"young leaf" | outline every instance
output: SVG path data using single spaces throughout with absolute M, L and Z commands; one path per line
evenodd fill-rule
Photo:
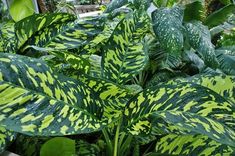
M 103 77 L 112 81 L 118 84 L 124 84 L 128 81 L 133 78 L 133 76 L 143 69 L 145 65 L 148 58 L 145 50 L 145 46 L 143 45 L 142 40 L 145 34 L 149 29 L 148 21 L 148 17 L 146 13 L 138 12 L 128 14 L 124 19 L 120 21 L 120 22 L 115 29 L 111 37 L 107 43 L 104 49 L 102 60 L 102 67 L 103 71 L 102 75 Z
M 40 156 L 50 156 L 54 155 L 59 156 L 70 156 L 75 155 L 75 141 L 71 139 L 63 137 L 58 137 L 51 139 L 45 143 L 42 147 L 40 151 Z
M 182 24 L 183 16 L 183 9 L 179 7 L 173 7 L 172 9 L 164 8 L 160 8 L 153 12 L 152 15 L 153 25 L 153 29 L 156 35 L 159 40 L 161 47 L 167 51 L 169 53 L 174 55 L 175 56 L 179 56 L 181 55 L 181 51 L 183 48 L 184 41 L 183 38 L 183 28 Z
M 3 151 L 4 152 L 5 149 L 7 145 L 15 139 L 16 135 L 17 134 L 13 132 L 8 130 L 1 126 L 0 127 L 0 155 Z
M 31 135 L 42 135 L 46 136 L 51 135 L 63 135 L 85 133 L 98 130 L 104 126 L 100 119 L 101 119 L 103 112 L 103 106 L 104 102 L 97 96 L 95 92 L 82 82 L 54 73 L 44 62 L 37 59 L 34 59 L 18 55 L 0 54 L 0 123 L 8 129 L 18 132 Z
M 210 67 L 214 67 L 215 69 L 218 65 L 218 61 L 216 58 L 215 52 L 214 50 L 214 46 L 211 42 L 211 38 L 210 33 L 207 27 L 203 25 L 201 24 L 203 23 L 196 21 L 192 21 L 194 22 L 187 23 L 185 24 L 186 32 L 187 38 L 188 36 L 189 43 L 199 54 L 202 59 L 204 60 L 205 64 L 209 66 Z
M 159 142 L 157 142 L 156 148 L 156 152 L 162 155 L 168 154 L 173 155 L 202 155 L 207 156 L 216 155 L 220 156 L 225 155 L 234 155 L 235 153 L 235 149 L 231 147 L 217 142 L 213 140 L 206 136 L 200 135 L 180 135 L 170 134 L 161 138 Z

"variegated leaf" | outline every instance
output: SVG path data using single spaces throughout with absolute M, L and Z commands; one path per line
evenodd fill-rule
M 148 21 L 148 17 L 146 13 L 134 12 L 135 13 L 130 13 L 118 24 L 113 33 L 111 37 L 107 43 L 104 49 L 102 60 L 102 70 L 103 68 L 102 75 L 103 77 L 112 81 L 119 84 L 124 84 L 134 77 L 135 75 L 143 69 L 145 65 L 148 58 L 146 53 L 144 43 L 142 43 L 142 39 L 145 35 L 149 28 Z
M 15 28 L 16 26 L 16 34 L 18 42 L 17 49 L 15 50 L 21 49 L 24 44 L 28 41 L 28 39 L 36 35 L 36 34 L 40 34 L 39 31 L 44 29 L 50 26 L 60 23 L 60 25 L 65 25 L 65 24 L 75 20 L 77 18 L 74 16 L 69 14 L 61 13 L 52 13 L 50 14 L 35 14 L 24 19 L 16 23 Z M 56 30 L 58 27 L 54 26 Z M 47 32 L 46 30 L 45 32 Z M 44 39 L 43 37 L 42 39 Z
M 218 65 L 218 61 L 215 54 L 214 46 L 211 42 L 211 39 L 210 32 L 207 27 L 202 24 L 203 23 L 196 21 L 192 21 L 194 22 L 187 23 L 185 24 L 186 32 L 187 37 L 189 41 L 189 44 L 198 52 L 200 56 L 204 61 L 206 65 L 216 68 Z
M 60 135 L 71 134 L 86 133 L 99 130 L 104 124 L 99 120 L 102 116 L 104 102 L 97 96 L 95 92 L 86 85 L 81 82 L 55 73 L 42 61 L 18 55 L 2 54 L 0 56 L 0 123 L 8 129 L 18 132 L 31 135 Z
M 34 46 L 29 46 L 36 50 L 46 52 L 55 56 L 67 63 L 70 64 L 73 69 L 81 71 L 87 74 L 88 73 L 90 68 L 90 64 L 88 60 L 85 59 L 78 55 L 71 52 L 65 51 L 61 52 L 63 51 L 54 51 L 54 49 L 52 48 L 42 48 Z
M 13 22 L 7 22 L 0 26 L 0 52 L 5 52 L 14 53 L 15 48 L 16 44 L 15 46 L 16 39 L 15 32 L 15 23 Z
M 161 138 L 159 142 L 157 142 L 156 148 L 156 152 L 162 155 L 168 154 L 173 155 L 187 155 L 208 156 L 215 155 L 218 156 L 231 155 L 231 156 L 235 154 L 235 149 L 231 147 L 217 142 L 211 139 L 206 136 L 200 135 L 178 135 L 170 134 Z
M 154 33 L 155 31 L 156 36 L 159 40 L 161 47 L 167 51 L 167 53 L 169 53 L 175 56 L 180 56 L 182 51 L 184 42 L 183 37 L 183 28 L 182 24 L 183 18 L 183 9 L 180 7 L 176 6 L 171 9 L 165 8 L 160 8 L 156 10 L 152 13 L 153 27 Z
M 105 12 L 109 13 L 116 9 L 121 7 L 129 3 L 127 2 L 130 0 L 112 0 L 112 3 L 111 1 L 107 7 L 106 11 Z
M 101 99 L 107 101 L 105 106 L 104 107 L 104 115 L 108 117 L 109 118 L 109 122 L 111 122 L 113 117 L 115 118 L 120 116 L 120 113 L 121 115 L 123 111 L 127 101 L 132 97 L 131 93 L 126 89 L 121 86 L 110 81 L 95 77 L 85 76 L 85 75 L 80 77 L 80 80 L 86 84 L 91 88 L 98 94 Z
M 71 22 L 67 22 L 57 24 L 53 24 L 43 29 L 42 29 L 30 38 L 28 39 L 27 43 L 25 43 L 26 48 L 28 48 L 27 45 L 32 45 L 40 47 L 48 48 L 52 48 L 55 50 L 62 50 L 78 48 L 79 47 L 87 44 L 96 36 L 103 30 L 103 22 L 102 17 L 92 17 L 94 18 L 83 19 L 79 19 L 75 21 Z
M 1 126 L 0 127 L 0 155 L 3 151 L 4 152 L 5 149 L 7 145 L 15 139 L 16 133 L 13 132 L 8 130 Z
M 209 137 L 223 143 L 235 146 L 233 141 L 235 138 L 235 133 L 233 129 L 229 128 L 229 125 L 233 122 L 235 118 L 233 114 L 235 107 L 234 105 L 226 101 L 223 97 L 207 88 L 193 83 L 183 83 L 177 82 L 173 84 L 165 84 L 156 86 L 152 88 L 146 89 L 138 94 L 129 101 L 126 107 L 124 114 L 124 125 L 128 127 L 128 131 L 133 134 L 136 135 L 143 133 L 148 133 L 150 128 L 155 125 L 152 123 L 158 122 L 157 118 L 153 117 L 154 114 L 165 113 L 169 113 L 173 111 L 178 112 L 182 112 L 189 113 L 193 114 L 193 117 L 183 118 L 186 120 L 194 120 L 199 122 L 194 124 L 196 131 L 192 131 L 198 133 L 210 133 Z M 227 127 L 224 129 L 217 128 L 217 126 L 221 127 L 224 123 Z M 215 126 L 211 125 L 212 126 L 207 125 L 209 120 L 216 125 Z M 167 117 L 163 116 L 162 119 L 167 121 Z M 192 129 L 185 127 L 185 128 L 191 131 Z M 205 126 L 201 126 L 204 124 Z
M 224 75 L 220 74 L 212 74 L 208 75 L 198 75 L 185 79 L 180 78 L 173 81 L 169 81 L 168 83 L 173 84 L 177 84 L 177 82 L 190 82 L 198 84 L 208 88 L 214 91 L 222 96 L 228 100 L 233 102 L 235 105 L 235 77 L 233 76 Z

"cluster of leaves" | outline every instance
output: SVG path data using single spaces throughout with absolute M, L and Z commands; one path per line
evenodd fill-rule
M 214 46 L 212 42 L 214 35 L 210 35 L 215 28 L 221 28 L 234 10 L 235 5 L 230 3 L 223 8 L 206 16 L 202 11 L 204 4 L 200 1 L 196 1 L 182 5 L 160 1 L 155 2 L 159 7 L 149 16 L 147 10 L 150 5 L 150 0 L 113 0 L 107 8 L 105 13 L 97 17 L 78 19 L 72 15 L 63 13 L 37 14 L 27 17 L 17 22 L 9 22 L 2 25 L 0 31 L 0 152 L 4 151 L 16 137 L 18 145 L 24 143 L 28 148 L 23 147 L 19 153 L 23 155 L 37 155 L 41 148 L 41 155 L 53 155 L 51 149 L 65 149 L 59 154 L 70 155 L 75 154 L 75 144 L 79 155 L 120 155 L 137 154 L 208 155 L 233 155 L 235 151 L 235 129 L 234 125 L 235 117 L 235 87 L 234 50 L 223 42 L 222 46 Z M 96 131 L 95 139 L 83 141 L 76 138 L 79 133 L 81 137 Z M 140 148 L 150 143 L 156 147 L 150 151 Z M 72 140 L 65 138 L 55 138 L 48 140 L 54 136 L 69 136 Z M 226 8 L 233 8 L 225 14 L 221 15 Z M 191 11 L 197 11 L 197 16 L 190 16 Z M 220 14 L 221 18 L 214 20 Z M 38 136 L 47 137 L 42 139 Z

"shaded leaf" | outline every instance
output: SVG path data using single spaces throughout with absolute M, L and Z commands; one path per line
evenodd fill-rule
M 190 3 L 186 5 L 185 4 L 184 17 L 184 21 L 188 22 L 189 21 L 195 20 L 202 21 L 205 17 L 206 16 L 205 13 L 205 9 L 203 3 L 200 1 L 195 1 L 191 3 Z
M 5 151 L 5 149 L 9 143 L 10 143 L 15 139 L 16 135 L 17 134 L 13 132 L 8 130 L 1 126 L 0 127 L 0 154 Z
M 202 58 L 206 65 L 207 65 L 210 67 L 217 67 L 218 63 L 218 61 L 217 61 L 214 49 L 214 45 L 211 42 L 211 38 L 210 33 L 207 27 L 203 25 L 202 24 L 202 23 L 197 21 L 193 21 L 193 22 L 185 24 L 186 32 L 189 42 L 190 45 L 198 52 L 200 57 Z
M 235 10 L 235 6 L 234 4 L 230 4 L 224 7 L 219 10 L 216 11 L 211 14 L 205 19 L 204 24 L 210 27 L 213 27 L 223 23 L 224 22 L 228 19 L 228 16 L 232 14 Z

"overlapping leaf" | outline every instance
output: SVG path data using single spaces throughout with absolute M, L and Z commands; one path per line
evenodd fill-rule
M 8 144 L 15 139 L 16 133 L 13 132 L 8 130 L 1 126 L 0 127 L 0 155 L 3 151 L 4 152 L 5 149 Z
M 235 153 L 235 149 L 229 146 L 222 144 L 219 143 L 211 139 L 206 136 L 200 135 L 178 135 L 170 134 L 161 138 L 159 142 L 157 143 L 156 148 L 156 152 L 163 155 L 163 154 L 180 155 L 188 155 L 207 156 L 216 155 L 220 156 L 227 155 L 234 155 Z
M 219 62 L 219 68 L 226 74 L 231 75 L 235 75 L 235 56 L 228 55 L 227 56 L 223 50 L 217 50 L 216 52 L 217 58 Z
M 15 44 L 16 40 L 15 31 L 15 23 L 13 22 L 7 22 L 0 26 L 1 30 L 0 28 L 0 52 L 8 52 L 12 53 L 16 51 L 14 51 L 16 45 Z
M 162 85 L 156 86 L 152 88 L 147 89 L 140 93 L 129 101 L 125 110 L 124 126 L 128 126 L 128 131 L 133 134 L 137 135 L 143 132 L 148 133 L 150 128 L 156 125 L 152 125 L 158 118 L 153 116 L 157 114 L 163 113 L 161 118 L 167 122 L 171 119 L 174 120 L 178 120 L 174 122 L 172 121 L 170 123 L 178 126 L 181 125 L 176 123 L 181 123 L 183 119 L 187 121 L 196 121 L 187 123 L 189 127 L 183 127 L 187 130 L 201 134 L 206 134 L 211 138 L 223 143 L 233 146 L 235 146 L 233 141 L 235 136 L 235 132 L 230 126 L 234 119 L 233 112 L 234 114 L 234 105 L 226 101 L 223 97 L 207 88 L 202 86 L 191 83 L 181 83 L 177 82 L 172 85 Z M 172 118 L 168 119 L 166 113 L 172 114 L 172 111 L 179 115 L 174 115 L 174 119 Z M 190 115 L 182 115 L 182 113 L 186 113 L 190 113 Z M 225 124 L 224 128 L 220 128 Z M 209 127 L 208 123 L 211 123 Z
M 235 77 L 233 76 L 227 76 L 220 74 L 208 74 L 206 75 L 197 75 L 190 78 L 184 79 L 179 79 L 172 81 L 171 81 L 167 83 L 176 84 L 180 81 L 181 82 L 192 82 L 208 88 L 214 91 L 222 96 L 228 100 L 231 100 L 234 104 L 235 102 Z
M 16 34 L 18 42 L 17 49 L 17 50 L 21 48 L 26 42 L 26 41 L 37 33 L 41 30 L 48 27 L 59 23 L 63 25 L 76 19 L 73 15 L 62 13 L 52 13 L 50 14 L 36 14 L 28 17 L 16 23 L 15 28 L 16 26 Z
M 27 45 L 34 45 L 40 47 L 48 48 L 52 48 L 55 50 L 62 50 L 78 48 L 79 47 L 89 43 L 89 41 L 90 41 L 103 30 L 103 25 L 102 18 L 98 17 L 93 17 L 95 18 L 83 19 L 79 19 L 73 22 L 65 23 L 67 22 L 56 24 L 54 24 L 41 30 L 31 37 L 26 44 Z
M 127 101 L 132 97 L 131 93 L 126 89 L 119 85 L 104 79 L 91 77 L 87 76 L 83 75 L 85 76 L 80 77 L 80 80 L 86 84 L 96 92 L 102 100 L 106 100 L 107 101 L 105 106 L 104 107 L 104 115 L 108 117 L 110 122 L 111 120 L 112 122 L 112 117 L 118 117 L 123 111 Z
M 102 117 L 103 107 L 103 102 L 95 93 L 95 92 L 86 85 L 79 81 L 75 80 L 56 74 L 41 61 L 39 60 L 17 55 L 1 54 L 0 59 L 0 123 L 5 127 L 14 131 L 32 135 L 59 135 L 85 133 L 98 130 L 103 126 L 100 120 L 98 119 Z
M 119 84 L 124 84 L 132 78 L 136 74 L 143 69 L 145 65 L 147 60 L 147 56 L 145 50 L 145 48 L 142 42 L 142 38 L 149 29 L 147 13 L 135 12 L 129 14 L 118 24 L 113 33 L 111 37 L 107 43 L 104 50 L 102 60 L 102 67 L 103 71 L 102 76 L 107 79 Z
M 183 38 L 183 28 L 182 24 L 183 18 L 183 9 L 180 7 L 173 7 L 172 9 L 164 8 L 160 8 L 156 10 L 152 13 L 153 25 L 153 29 L 156 35 L 159 40 L 161 47 L 167 51 L 167 53 L 169 53 L 175 56 L 179 56 L 181 55 L 181 51 L 183 48 L 184 41 Z
M 206 26 L 202 25 L 203 24 L 197 21 L 193 21 L 193 22 L 185 24 L 186 32 L 189 42 L 190 45 L 199 53 L 200 57 L 204 60 L 205 64 L 211 67 L 217 67 L 218 63 L 215 53 L 214 46 L 211 42 L 211 39 L 210 32 Z

